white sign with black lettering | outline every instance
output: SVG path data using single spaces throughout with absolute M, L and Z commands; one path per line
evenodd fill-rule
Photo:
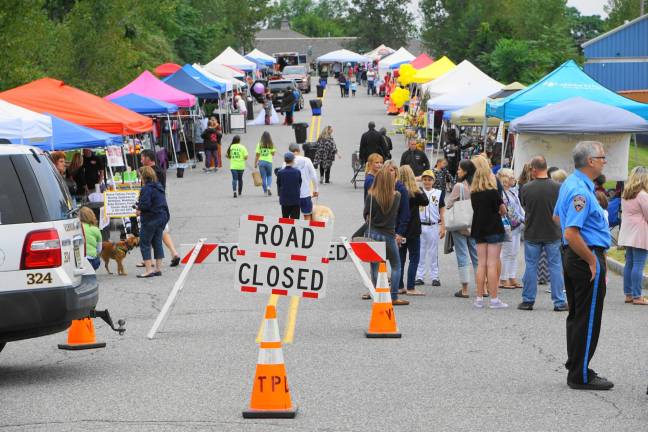
M 104 197 L 104 207 L 107 218 L 121 218 L 134 216 L 136 215 L 134 207 L 139 198 L 139 190 L 125 190 L 121 191 L 106 191 Z
M 240 249 L 237 252 L 235 284 L 238 291 L 252 293 L 263 293 L 287 296 L 295 296 L 318 299 L 325 296 L 327 282 L 328 258 L 315 258 L 299 255 L 280 254 L 269 252 L 248 251 Z

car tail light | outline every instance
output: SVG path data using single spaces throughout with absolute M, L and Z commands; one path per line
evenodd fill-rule
M 61 266 L 62 260 L 61 243 L 57 231 L 54 229 L 41 230 L 33 231 L 27 234 L 23 247 L 21 262 L 21 270 L 25 270 L 57 267 Z

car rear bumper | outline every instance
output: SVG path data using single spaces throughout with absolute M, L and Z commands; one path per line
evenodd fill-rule
M 95 308 L 98 301 L 99 290 L 96 275 L 82 275 L 81 283 L 77 286 L 9 291 L 0 293 L 0 343 L 37 337 L 62 331 L 68 328 L 72 320 L 78 319 L 88 316 L 90 311 Z

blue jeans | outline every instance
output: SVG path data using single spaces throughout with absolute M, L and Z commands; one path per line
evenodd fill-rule
M 164 259 L 164 252 L 162 242 L 163 231 L 167 222 L 161 221 L 151 221 L 153 222 L 142 223 L 140 230 L 140 249 L 143 260 L 151 260 L 151 246 L 153 249 L 155 259 Z
M 630 247 L 626 247 L 625 258 L 625 264 L 623 278 L 624 295 L 631 296 L 636 299 L 641 297 L 642 291 L 643 270 L 648 256 L 648 250 Z
M 234 192 L 237 192 L 237 189 L 239 194 L 242 192 L 243 182 L 243 176 L 244 170 L 233 170 L 232 168 L 231 172 L 232 176 L 232 188 Z
M 271 188 L 272 180 L 272 163 L 267 161 L 259 160 L 258 165 L 260 174 L 262 179 L 262 183 L 263 191 L 267 193 L 267 190 Z
M 472 262 L 473 272 L 475 274 L 478 262 L 476 247 L 476 243 L 474 239 L 468 236 L 463 235 L 456 231 L 451 232 L 452 235 L 459 273 L 459 278 L 461 283 L 470 283 L 470 267 Z
M 401 265 L 400 271 L 399 288 L 403 288 L 403 282 L 405 271 L 405 264 L 407 255 L 409 252 L 409 264 L 407 274 L 407 284 L 406 288 L 409 290 L 413 290 L 417 271 L 420 259 L 420 236 L 408 237 L 405 245 L 399 246 L 399 253 Z
M 98 257 L 92 257 L 88 256 L 86 257 L 89 262 L 94 270 L 97 270 L 99 267 L 101 263 L 101 259 Z
M 562 268 L 562 257 L 560 248 L 561 244 L 560 239 L 553 242 L 539 242 L 525 241 L 525 272 L 523 278 L 523 282 L 522 301 L 528 303 L 534 303 L 537 294 L 538 270 L 538 265 L 542 251 L 544 250 L 546 254 L 550 277 L 551 295 L 554 306 L 564 306 L 566 303 L 565 293 L 563 292 L 564 286 L 564 282 Z
M 394 236 L 381 233 L 374 231 L 369 232 L 364 235 L 378 241 L 386 242 L 386 253 L 391 269 L 391 286 L 390 288 L 392 300 L 396 300 L 398 297 L 398 282 L 400 279 L 401 267 L 398 247 Z M 371 263 L 371 276 L 373 284 L 376 285 L 378 268 L 378 263 Z

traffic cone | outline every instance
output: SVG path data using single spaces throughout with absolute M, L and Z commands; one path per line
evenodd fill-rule
M 84 318 L 79 320 L 73 320 L 68 332 L 68 337 L 67 344 L 59 344 L 57 348 L 65 350 L 81 350 L 107 347 L 105 342 L 97 342 L 96 339 L 95 331 L 92 319 L 88 318 Z
M 372 314 L 368 331 L 364 332 L 367 338 L 401 338 L 401 334 L 398 330 L 390 293 L 389 284 L 387 278 L 386 264 L 382 261 L 379 266 L 379 271 L 376 286 L 376 293 L 372 307 Z
M 294 418 L 298 408 L 292 404 L 284 362 L 278 325 L 276 317 L 276 306 L 268 305 L 265 312 L 264 329 L 256 369 L 249 409 L 243 410 L 243 418 Z

